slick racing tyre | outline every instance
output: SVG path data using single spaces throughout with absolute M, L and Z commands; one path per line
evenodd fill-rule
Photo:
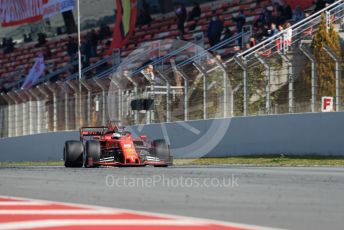
M 65 167 L 82 167 L 83 165 L 83 157 L 84 147 L 82 142 L 80 141 L 67 141 L 65 142 L 64 153 L 64 157 Z
M 100 159 L 101 151 L 100 142 L 95 140 L 90 140 L 86 142 L 85 147 L 85 156 L 84 160 L 85 164 L 84 163 L 85 167 L 94 167 L 94 162 L 98 162 Z

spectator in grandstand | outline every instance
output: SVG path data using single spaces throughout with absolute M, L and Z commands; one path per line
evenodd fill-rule
M 108 50 L 110 49 L 111 45 L 111 41 L 109 40 L 107 41 L 106 41 L 105 45 L 105 49 Z
M 47 42 L 46 37 L 47 37 L 45 33 L 39 33 L 38 36 L 38 42 L 35 46 L 36 48 L 41 47 L 43 47 L 46 43 Z
M 0 48 L 4 48 L 4 46 L 6 42 L 6 38 L 2 38 L 2 41 L 0 45 Z
M 314 1 L 315 7 L 314 11 L 316 12 L 321 10 L 326 7 L 326 1 L 322 0 L 316 0 Z
M 52 53 L 50 48 L 46 46 L 45 46 L 41 54 L 43 55 L 46 60 L 49 59 L 53 58 L 52 57 Z M 40 55 L 39 53 L 38 55 Z
M 261 40 L 262 38 L 263 30 L 263 26 L 261 25 L 257 26 L 259 25 L 255 24 L 254 25 L 252 29 L 253 35 L 254 33 L 257 40 Z
M 271 37 L 279 33 L 279 30 L 277 28 L 275 23 L 273 21 L 270 26 L 270 29 L 268 31 L 268 36 Z
M 69 36 L 68 38 L 67 49 L 67 53 L 71 59 L 71 60 L 75 60 L 74 59 L 76 56 L 78 49 L 78 45 L 73 37 Z
M 222 41 L 223 41 L 227 40 L 233 36 L 233 34 L 229 27 L 226 27 L 224 33 L 224 37 L 223 35 Z
M 150 13 L 150 5 L 145 2 L 143 2 L 143 6 L 141 10 L 140 11 L 139 16 L 138 25 L 140 28 L 144 25 L 147 25 L 151 23 L 152 21 L 152 19 Z
M 277 26 L 278 32 L 280 32 L 284 30 L 284 28 L 282 24 L 281 24 Z
M 42 76 L 40 77 L 44 78 L 48 77 L 51 72 L 50 71 L 47 67 L 46 67 L 43 72 Z M 56 82 L 58 80 L 58 76 L 55 76 L 49 79 L 47 79 L 51 82 Z
M 9 54 L 9 53 L 13 52 L 14 48 L 16 43 L 12 41 L 14 40 L 11 38 L 6 38 L 4 39 L 3 40 L 3 51 L 5 54 Z
M 270 8 L 266 7 L 265 7 L 261 14 L 259 16 L 257 20 L 254 24 L 253 27 L 253 31 L 255 35 L 258 40 L 261 40 L 267 37 L 268 37 L 267 31 L 269 26 L 267 25 L 270 25 L 272 21 L 272 12 Z
M 272 15 L 272 11 L 270 10 L 266 7 L 267 8 L 264 8 L 263 12 L 260 14 L 258 19 L 256 23 L 256 26 L 261 26 L 266 24 L 270 24 L 271 22 Z
M 111 33 L 110 27 L 108 25 L 104 24 L 103 23 L 100 27 L 100 29 L 98 35 L 99 40 L 103 40 L 111 37 L 112 34 Z
M 304 19 L 305 17 L 305 16 L 304 12 L 300 6 L 296 6 L 295 10 L 293 11 L 292 22 L 295 23 L 296 23 Z
M 206 63 L 203 64 L 206 64 L 205 69 L 210 69 L 210 68 L 215 66 L 213 65 L 218 65 L 219 63 L 224 64 L 222 58 L 220 54 L 216 52 L 211 53 L 214 55 L 209 55 L 207 58 Z
M 291 7 L 289 4 L 284 4 L 283 7 L 283 17 L 284 21 L 288 21 L 292 19 L 292 13 L 293 15 Z
M 155 76 L 154 70 L 154 66 L 152 64 L 148 64 L 144 70 L 140 72 L 145 76 L 145 77 L 148 81 L 156 85 L 165 85 L 166 83 L 165 81 L 156 75 Z
M 282 5 L 279 5 L 279 3 L 275 3 L 273 8 L 272 17 L 272 21 L 279 25 L 279 24 L 283 24 L 285 22 L 284 15 L 284 9 Z
M 98 42 L 99 41 L 98 36 L 95 30 L 93 28 L 90 33 L 90 37 L 89 40 L 90 38 L 91 50 L 91 56 L 89 57 L 95 57 L 97 56 L 97 52 Z
M 311 21 L 310 23 L 304 23 L 301 28 L 302 33 L 302 37 L 303 36 L 307 39 L 312 39 L 312 35 L 314 31 L 313 30 L 314 22 Z M 310 15 L 310 13 L 309 12 L 305 12 L 305 18 L 309 17 Z
M 288 21 L 285 25 L 284 32 L 284 42 L 286 47 L 287 47 L 291 46 L 292 42 L 292 30 L 291 25 Z
M 190 25 L 188 29 L 189 29 L 189 33 L 191 31 L 194 31 L 198 25 L 198 20 L 194 20 L 196 21 Z
M 28 43 L 33 41 L 32 38 L 31 34 L 24 34 L 23 37 L 24 43 Z
M 280 51 L 282 47 L 281 48 L 282 44 L 282 39 L 278 38 L 277 40 L 276 38 L 276 48 L 279 52 Z M 284 30 L 283 25 L 278 25 L 278 32 L 282 32 Z
M 198 3 L 196 2 L 193 3 L 193 8 L 189 13 L 188 17 L 188 21 L 191 21 L 195 19 L 195 18 L 199 18 L 201 15 L 201 9 Z
M 233 19 L 236 23 L 237 32 L 239 32 L 240 33 L 245 25 L 246 23 L 246 17 L 243 10 L 240 10 L 240 11 L 237 17 L 233 17 Z
M 183 39 L 185 31 L 184 30 L 184 24 L 186 20 L 187 14 L 185 6 L 181 3 L 177 3 L 175 6 L 175 12 L 177 20 L 177 26 L 179 33 L 179 38 L 182 39 Z
M 83 64 L 83 68 L 84 68 L 90 65 L 91 51 L 91 46 L 90 35 L 88 32 L 88 36 L 86 36 L 87 38 L 82 40 L 81 47 L 81 54 L 84 56 L 82 66 Z
M 252 36 L 250 38 L 249 45 L 250 43 L 250 47 L 254 47 L 257 43 L 256 38 Z
M 110 66 L 111 65 L 107 62 L 103 62 L 103 63 L 97 66 L 96 69 L 96 73 L 98 74 L 103 72 L 109 68 Z
M 223 21 L 220 20 L 218 16 L 215 15 L 215 13 L 212 14 L 214 15 L 212 18 L 208 26 L 207 36 L 211 47 L 215 45 L 220 42 L 221 36 L 223 29 L 224 25 Z

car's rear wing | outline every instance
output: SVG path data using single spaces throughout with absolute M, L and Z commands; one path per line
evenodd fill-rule
M 80 128 L 80 140 L 83 140 L 85 136 L 86 137 L 95 137 L 103 135 L 107 129 L 107 127 L 103 127 L 104 126 L 100 127 L 84 127 Z

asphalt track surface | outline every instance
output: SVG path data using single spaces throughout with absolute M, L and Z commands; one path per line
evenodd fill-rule
M 185 166 L 181 167 L 157 168 L 108 168 L 86 169 L 69 169 L 62 167 L 22 167 L 0 168 L 0 195 L 85 204 L 175 215 L 204 218 L 277 228 L 288 229 L 344 229 L 344 168 L 327 168 L 323 167 L 311 168 L 271 168 L 228 166 L 206 167 Z

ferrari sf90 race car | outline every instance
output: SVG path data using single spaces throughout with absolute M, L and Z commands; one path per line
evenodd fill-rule
M 84 127 L 80 129 L 80 141 L 66 141 L 64 148 L 64 163 L 65 167 L 89 167 L 87 168 L 102 166 L 142 166 L 151 165 L 157 167 L 166 167 L 172 165 L 173 161 L 173 158 L 170 154 L 169 145 L 162 139 L 150 141 L 146 136 L 135 137 L 123 127 L 112 122 L 108 127 Z

